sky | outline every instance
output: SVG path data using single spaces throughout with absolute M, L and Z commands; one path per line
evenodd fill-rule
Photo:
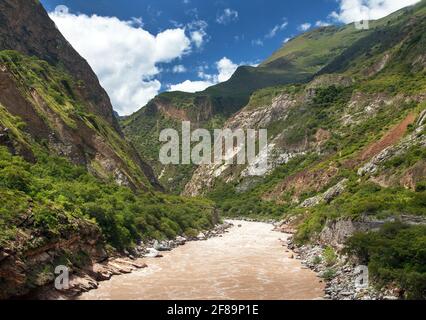
M 188 92 L 201 91 L 212 85 L 228 80 L 239 65 L 257 65 L 282 46 L 294 36 L 320 26 L 348 23 L 361 20 L 381 18 L 405 6 L 417 3 L 421 0 L 214 0 L 40 0 L 57 26 L 71 44 L 91 65 L 110 97 L 114 108 L 121 115 L 132 114 L 161 92 L 178 90 Z

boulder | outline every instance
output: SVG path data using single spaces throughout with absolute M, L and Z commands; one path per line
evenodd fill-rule
M 197 237 L 198 240 L 203 241 L 201 240 L 206 240 L 207 239 L 205 234 L 202 232 L 200 232 Z
M 159 257 L 160 255 L 159 251 L 154 248 L 149 248 L 147 249 L 148 253 L 144 255 L 144 257 L 151 258 Z
M 187 239 L 185 237 L 179 236 L 175 239 L 175 240 L 178 245 L 184 245 L 186 243 Z
M 160 242 L 156 241 L 155 241 L 154 245 L 154 249 L 158 251 L 170 251 L 172 249 L 169 242 L 165 241 Z

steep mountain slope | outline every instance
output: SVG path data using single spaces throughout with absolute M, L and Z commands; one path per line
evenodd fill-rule
M 83 81 L 82 85 L 78 87 L 78 91 L 86 101 L 87 107 L 91 113 L 102 116 L 106 121 L 118 129 L 117 123 L 114 117 L 110 101 L 108 96 L 105 91 L 100 85 L 96 76 L 88 64 L 72 47 L 55 26 L 41 5 L 38 0 L 23 1 L 25 0 L 3 0 L 0 4 L 0 50 L 16 50 L 28 56 L 34 56 L 49 63 L 54 66 L 60 65 L 78 80 Z
M 221 164 L 201 166 L 197 168 L 191 180 L 185 187 L 185 195 L 206 195 L 218 203 L 227 216 L 284 217 L 283 230 L 296 231 L 295 242 L 301 244 L 317 244 L 332 251 L 344 249 L 357 257 L 359 263 L 368 264 L 372 279 L 383 288 L 392 284 L 398 286 L 400 298 L 426 298 L 426 277 L 424 248 L 426 236 L 426 161 L 426 1 L 372 23 L 372 28 L 324 67 L 309 83 L 288 85 L 262 89 L 253 94 L 247 106 L 225 123 L 226 128 L 268 128 L 269 148 L 260 152 L 259 159 L 268 154 L 268 172 L 262 176 L 255 176 L 257 162 L 246 166 Z M 285 49 L 276 53 L 267 63 L 278 62 Z M 333 268 L 329 268 L 327 277 L 336 277 Z M 318 261 L 325 256 L 317 256 Z
M 356 148 L 360 148 L 363 140 L 370 143 L 382 135 L 394 123 L 407 116 L 409 110 L 415 108 L 424 101 L 424 53 L 425 10 L 423 5 L 417 5 L 415 13 L 412 9 L 406 9 L 382 20 L 375 22 L 375 26 L 319 71 L 313 80 L 306 84 L 295 84 L 263 89 L 254 93 L 247 106 L 227 121 L 225 128 L 268 128 L 270 140 L 269 157 L 271 161 L 269 171 L 273 171 L 282 162 L 286 163 L 293 158 L 313 152 L 327 157 L 336 152 L 348 148 L 357 140 Z M 240 181 L 252 178 L 247 174 L 251 170 L 240 166 L 212 165 L 208 167 L 201 167 L 186 188 L 187 194 L 198 194 L 214 184 L 213 172 L 222 171 L 221 178 L 225 181 Z M 366 136 L 367 121 L 372 121 L 379 115 L 384 126 L 370 127 L 376 138 Z M 404 133 L 407 127 L 416 118 L 413 114 L 398 137 L 387 145 L 383 145 L 382 149 L 397 142 Z M 359 161 L 364 161 L 379 151 L 380 147 L 367 154 Z M 281 59 L 279 54 L 275 54 L 267 64 Z M 344 27 L 345 32 L 354 25 Z M 197 178 L 201 184 L 197 186 Z M 345 141 L 345 137 L 352 139 Z
M 56 266 L 67 266 L 73 276 L 90 275 L 90 280 L 74 283 L 70 294 L 93 287 L 95 280 L 103 280 L 128 268 L 114 267 L 108 272 L 108 260 L 128 251 L 136 255 L 145 253 L 144 241 L 173 239 L 178 235 L 197 236 L 199 231 L 208 229 L 218 222 L 218 216 L 211 201 L 172 197 L 155 191 L 160 187 L 149 166 L 143 162 L 133 146 L 124 139 L 113 113 L 109 99 L 90 67 L 66 41 L 56 28 L 38 1 L 28 0 L 1 0 L 0 5 L 0 299 L 31 294 L 44 287 L 52 291 Z
M 243 66 L 238 68 L 232 77 L 228 81 L 211 87 L 202 92 L 193 94 L 180 92 L 169 92 L 161 94 L 136 113 L 122 120 L 122 124 L 125 134 L 145 156 L 163 185 L 173 192 L 180 192 L 195 168 L 188 166 L 184 169 L 173 166 L 164 166 L 158 162 L 158 156 L 160 145 L 158 140 L 159 132 L 165 128 L 174 128 L 178 130 L 181 126 L 181 121 L 191 121 L 193 128 L 220 128 L 226 120 L 248 103 L 251 94 L 258 89 L 291 83 L 303 83 L 310 81 L 312 77 L 354 42 L 361 38 L 366 37 L 370 32 L 360 31 L 351 25 L 342 27 L 325 27 L 307 33 L 292 40 L 281 50 L 258 67 Z
M 21 118 L 26 124 L 25 130 L 40 144 L 46 144 L 53 151 L 70 159 L 77 164 L 86 166 L 93 172 L 104 178 L 111 177 L 120 183 L 137 188 L 149 189 L 158 185 L 150 167 L 142 161 L 131 145 L 124 142 L 108 96 L 102 88 L 90 67 L 69 44 L 56 28 L 38 1 L 5 1 L 0 2 L 0 50 L 2 50 L 0 58 L 0 102 L 5 112 Z M 21 154 L 32 159 L 30 141 L 16 149 L 26 150 Z

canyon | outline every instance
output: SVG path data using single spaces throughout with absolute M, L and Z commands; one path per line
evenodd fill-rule
M 109 98 L 90 66 L 61 34 L 38 0 L 1 0 L 0 8 L 0 298 L 53 298 L 58 293 L 53 288 L 55 267 L 60 264 L 69 268 L 74 283 L 69 298 L 100 299 L 425 299 L 426 197 L 426 0 L 370 23 L 370 29 L 360 30 L 354 24 L 319 27 L 294 37 L 256 67 L 240 66 L 229 80 L 197 93 L 163 92 L 131 116 L 118 118 L 114 112 Z M 267 147 L 260 150 L 255 160 L 247 164 L 165 164 L 158 161 L 161 129 L 172 129 L 178 135 L 182 130 L 182 121 L 190 121 L 196 128 L 212 134 L 214 130 L 267 129 Z M 356 265 L 364 265 L 370 272 L 371 290 L 357 291 L 352 284 Z M 240 218 L 252 221 L 235 221 L 229 233 L 209 237 L 223 220 Z M 267 169 L 258 174 L 257 166 L 268 158 Z M 152 252 L 160 251 L 163 258 L 146 257 Z M 264 221 L 273 221 L 279 233 Z

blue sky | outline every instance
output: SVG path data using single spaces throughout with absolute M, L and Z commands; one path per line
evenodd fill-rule
M 306 30 L 319 25 L 345 23 L 364 18 L 378 18 L 418 0 L 385 0 L 381 2 L 373 0 L 233 0 L 120 0 L 42 0 L 43 4 L 67 39 L 90 63 L 110 95 L 115 109 L 121 114 L 129 114 L 135 111 L 161 91 L 170 90 L 197 91 L 228 78 L 239 64 L 258 64 L 283 45 L 284 41 Z

